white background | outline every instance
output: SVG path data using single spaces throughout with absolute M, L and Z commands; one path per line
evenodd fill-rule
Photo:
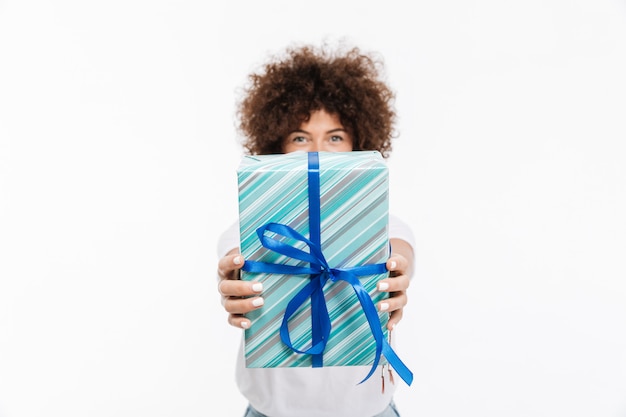
M 267 57 L 291 43 L 343 38 L 384 55 L 389 82 L 396 93 L 400 135 L 390 161 L 392 210 L 409 222 L 417 235 L 417 268 L 405 317 L 398 328 L 399 353 L 416 374 L 413 386 L 399 386 L 396 400 L 403 416 L 527 416 L 626 417 L 626 259 L 626 2 L 617 0 L 443 1 L 321 1 L 310 3 L 283 1 L 111 0 L 107 2 L 0 0 L 0 416 L 9 417 L 242 416 L 246 404 L 234 385 L 234 363 L 240 332 L 227 324 L 215 287 L 217 235 L 236 217 L 236 169 L 241 153 L 234 130 L 234 102 L 247 74 Z

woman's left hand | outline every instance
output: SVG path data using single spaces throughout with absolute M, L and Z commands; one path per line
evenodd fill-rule
M 377 287 L 380 292 L 389 292 L 389 298 L 379 302 L 377 306 L 379 311 L 386 311 L 390 313 L 387 327 L 391 331 L 402 318 L 403 314 L 403 309 L 407 303 L 407 296 L 406 292 L 410 284 L 411 277 L 413 272 L 413 263 L 414 257 L 412 247 L 406 242 L 399 239 L 390 239 L 392 253 L 386 263 L 387 268 L 391 276 L 378 282 Z

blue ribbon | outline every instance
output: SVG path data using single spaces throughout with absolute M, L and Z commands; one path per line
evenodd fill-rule
M 400 359 L 393 350 L 383 334 L 377 310 L 367 291 L 358 279 L 358 275 L 373 275 L 387 272 L 385 263 L 364 265 L 346 268 L 330 268 L 321 250 L 319 157 L 317 152 L 308 152 L 309 216 L 310 239 L 306 238 L 289 226 L 277 223 L 268 223 L 258 228 L 257 233 L 262 245 L 268 249 L 288 257 L 309 263 L 308 267 L 275 264 L 257 261 L 246 260 L 242 270 L 254 273 L 271 273 L 291 275 L 310 275 L 310 280 L 289 302 L 286 308 L 280 330 L 281 339 L 289 348 L 298 353 L 312 355 L 312 367 L 323 367 L 323 353 L 330 335 L 331 323 L 324 296 L 323 289 L 327 282 L 345 281 L 352 287 L 361 305 L 376 343 L 376 350 L 374 362 L 368 374 L 360 383 L 364 382 L 373 375 L 379 363 L 382 354 L 405 382 L 411 386 L 413 374 Z M 311 347 L 303 350 L 294 347 L 289 334 L 288 321 L 309 298 L 311 299 L 312 335 Z M 309 248 L 309 252 L 297 248 L 281 241 L 275 236 L 283 236 L 303 243 Z M 272 232 L 274 237 L 267 237 L 266 231 Z

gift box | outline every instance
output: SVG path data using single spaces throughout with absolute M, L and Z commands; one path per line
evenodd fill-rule
M 389 314 L 377 312 L 373 305 L 389 295 L 376 290 L 377 281 L 388 276 L 384 265 L 389 255 L 388 229 L 388 169 L 379 152 L 372 151 L 293 153 L 275 155 L 244 156 L 238 169 L 241 252 L 246 260 L 241 278 L 263 282 L 265 303 L 262 307 L 247 314 L 254 325 L 245 331 L 245 362 L 247 367 L 293 367 L 369 365 L 387 362 L 380 355 L 380 345 L 373 334 L 372 325 L 378 328 L 378 337 L 387 338 L 386 324 Z M 318 252 L 324 260 L 312 261 L 307 258 Z M 317 162 L 310 162 L 313 155 Z

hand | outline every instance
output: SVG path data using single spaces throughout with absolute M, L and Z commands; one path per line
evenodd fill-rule
M 391 255 L 386 263 L 387 268 L 390 272 L 390 277 L 386 279 L 381 280 L 377 285 L 378 290 L 382 292 L 389 292 L 389 298 L 381 301 L 378 304 L 379 311 L 388 311 L 390 314 L 387 326 L 388 330 L 392 330 L 398 322 L 402 319 L 404 306 L 407 304 L 407 297 L 406 292 L 410 284 L 410 278 L 412 275 L 413 256 L 413 251 L 410 245 L 403 240 L 395 239 L 391 239 L 391 246 L 392 250 Z
M 247 329 L 251 326 L 250 320 L 243 315 L 262 306 L 264 302 L 263 298 L 259 296 L 263 289 L 262 283 L 255 281 L 243 281 L 239 279 L 239 272 L 245 261 L 238 250 L 233 250 L 219 260 L 218 267 L 218 290 L 221 295 L 223 308 L 229 313 L 228 319 L 228 323 L 235 327 Z

